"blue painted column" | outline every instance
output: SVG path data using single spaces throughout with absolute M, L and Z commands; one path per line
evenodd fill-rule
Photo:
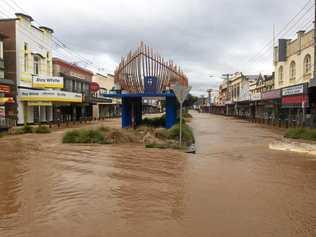
M 122 98 L 122 117 L 121 115 L 122 128 L 127 128 L 131 127 L 132 123 L 131 106 L 130 102 L 128 98 Z
M 135 98 L 134 104 L 135 112 L 135 118 L 136 126 L 137 126 L 141 125 L 142 119 L 142 99 L 140 96 L 139 98 Z
M 170 128 L 176 123 L 177 113 L 177 106 L 176 108 L 177 102 L 176 97 L 166 97 L 166 128 Z

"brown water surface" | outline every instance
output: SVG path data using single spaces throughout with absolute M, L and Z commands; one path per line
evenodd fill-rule
M 204 114 L 195 114 L 192 123 L 197 141 L 198 154 L 190 155 L 170 150 L 145 149 L 139 145 L 68 145 L 60 143 L 64 131 L 57 131 L 47 135 L 24 135 L 4 138 L 0 139 L 0 236 L 54 237 L 145 236 L 231 236 L 237 237 L 270 236 L 282 237 L 293 236 L 316 236 L 316 158 L 292 153 L 273 151 L 268 149 L 268 144 L 276 139 L 280 138 L 280 132 L 270 129 L 228 118 Z M 118 121 L 106 122 L 117 127 Z

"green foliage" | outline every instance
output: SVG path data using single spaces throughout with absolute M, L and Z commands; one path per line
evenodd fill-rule
M 32 127 L 28 125 L 25 125 L 22 129 L 23 133 L 32 133 L 33 131 Z
M 198 97 L 194 96 L 190 94 L 189 94 L 184 102 L 183 106 L 186 107 L 191 107 L 198 101 Z
M 159 117 L 151 118 L 144 118 L 142 122 L 142 125 L 152 127 L 158 128 L 159 127 L 164 127 L 166 122 L 166 118 L 164 114 L 163 116 Z
M 81 129 L 77 130 L 74 130 L 66 132 L 63 138 L 63 143 L 90 143 L 105 144 L 106 142 L 105 138 L 102 132 L 97 130 L 92 130 Z
M 316 129 L 298 128 L 292 128 L 288 129 L 285 135 L 286 138 L 296 139 L 300 139 L 307 140 L 316 141 Z
M 39 126 L 33 130 L 35 131 L 33 132 L 37 133 L 46 134 L 51 132 L 52 131 L 48 128 L 50 127 L 44 126 Z
M 184 122 L 182 125 L 182 139 L 185 144 L 189 145 L 193 144 L 195 140 L 194 137 L 192 129 L 187 125 Z M 177 124 L 173 126 L 173 127 L 168 130 L 168 138 L 170 139 L 177 140 L 179 139 L 180 125 L 178 122 Z

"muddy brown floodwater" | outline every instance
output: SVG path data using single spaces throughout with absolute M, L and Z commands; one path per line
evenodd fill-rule
M 0 138 L 0 236 L 55 237 L 64 237 L 153 236 L 197 236 L 232 236 L 236 237 L 273 236 L 279 237 L 316 236 L 316 158 L 298 154 L 268 150 L 268 144 L 281 136 L 279 132 L 237 120 L 211 115 L 194 113 L 192 124 L 196 136 L 198 153 L 192 156 L 175 151 L 145 149 L 138 145 L 71 145 L 61 144 L 62 131 L 57 131 L 47 135 L 26 135 Z M 119 121 L 106 122 L 117 126 Z

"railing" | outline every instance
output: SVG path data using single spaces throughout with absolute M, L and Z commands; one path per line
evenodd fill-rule
M 15 126 L 16 124 L 16 119 L 10 118 L 0 118 L 0 128 L 10 128 Z

